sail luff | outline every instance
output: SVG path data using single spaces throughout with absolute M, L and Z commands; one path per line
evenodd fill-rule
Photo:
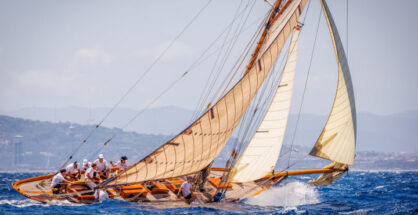
M 307 0 L 293 0 L 278 19 L 269 28 L 261 47 L 254 64 L 249 71 L 245 73 L 241 79 L 214 105 L 198 119 L 178 135 L 140 161 L 135 164 L 125 172 L 117 176 L 113 181 L 109 181 L 108 185 L 121 184 L 127 184 L 149 180 L 175 177 L 193 173 L 199 171 L 204 168 L 215 159 L 215 157 L 219 154 L 241 119 L 264 80 L 270 71 L 282 48 L 286 39 L 290 34 L 291 30 L 297 25 L 297 20 Z M 194 152 L 200 144 L 205 150 Z M 273 63 L 266 59 L 274 59 Z M 273 46 L 275 47 L 274 52 L 271 51 Z M 200 154 L 200 156 L 195 156 L 195 154 Z
M 263 119 L 249 143 L 233 167 L 228 181 L 237 182 L 246 182 L 255 180 L 264 177 L 273 170 L 276 164 L 282 147 L 283 139 L 286 128 L 290 107 L 294 82 L 294 76 L 296 68 L 296 62 L 298 47 L 299 30 L 297 26 L 293 31 L 290 44 L 288 49 L 288 53 L 285 66 L 281 75 L 276 91 Z
M 353 86 L 347 60 L 341 40 L 333 18 L 325 1 L 321 0 L 321 4 L 323 9 L 330 33 L 338 66 L 338 80 L 337 89 L 332 108 L 327 121 L 320 136 L 310 153 L 311 155 L 323 158 L 343 164 L 352 165 L 354 161 L 356 136 L 356 113 Z

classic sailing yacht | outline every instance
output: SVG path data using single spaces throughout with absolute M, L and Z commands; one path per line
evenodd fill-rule
M 185 206 L 184 201 L 176 195 L 180 186 L 187 177 L 192 177 L 194 196 L 201 204 L 219 201 L 236 201 L 256 195 L 290 176 L 309 174 L 322 174 L 315 180 L 310 182 L 315 185 L 329 185 L 343 175 L 354 162 L 356 134 L 356 115 L 353 88 L 346 56 L 334 21 L 325 0 L 320 0 L 331 37 L 338 67 L 338 80 L 336 93 L 330 114 L 321 134 L 309 154 L 332 161 L 330 165 L 321 169 L 274 172 L 281 150 L 289 113 L 294 83 L 299 37 L 302 25 L 298 20 L 308 1 L 309 0 L 277 0 L 270 10 L 255 48 L 240 80 L 214 104 L 209 106 L 201 116 L 176 136 L 136 163 L 120 174 L 112 173 L 110 178 L 98 184 L 95 190 L 107 191 L 111 198 L 152 204 L 156 202 L 160 205 Z M 240 150 L 242 145 L 235 147 L 225 167 L 212 167 L 212 163 L 224 147 L 253 101 L 256 95 L 271 72 L 288 38 L 291 38 L 288 48 L 286 62 L 275 93 L 260 124 L 245 149 Z M 79 203 L 91 203 L 97 201 L 93 195 L 94 190 L 89 189 L 86 183 L 92 182 L 86 180 L 74 181 L 67 185 L 65 193 L 52 194 L 50 185 L 53 174 L 26 179 L 13 183 L 13 188 L 26 197 L 43 202 L 67 200 Z

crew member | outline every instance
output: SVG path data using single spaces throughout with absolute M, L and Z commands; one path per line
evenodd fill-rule
M 107 178 L 108 176 L 108 166 L 107 162 L 104 158 L 103 154 L 99 154 L 98 159 L 96 159 L 94 163 L 96 163 L 97 167 L 97 170 L 99 174 L 101 177 L 102 178 Z
M 92 163 L 90 168 L 88 169 L 87 170 L 85 174 L 85 179 L 91 180 L 92 182 L 85 183 L 89 186 L 90 189 L 95 189 L 93 188 L 97 185 L 94 182 L 100 181 L 100 176 L 97 171 L 97 167 L 96 163 Z
M 65 188 L 67 186 L 63 183 L 71 183 L 67 180 L 66 180 L 62 174 L 63 174 L 67 171 L 65 169 L 61 169 L 52 179 L 51 186 L 53 194 L 59 194 L 61 190 L 61 188 Z
M 192 200 L 192 195 L 190 181 L 191 183 L 191 177 L 187 177 L 186 181 L 183 182 L 177 194 L 179 196 L 183 196 L 185 200 L 188 204 L 190 204 Z
M 126 170 L 128 168 L 128 164 L 127 160 L 128 160 L 127 156 L 122 156 L 119 162 L 115 165 L 111 162 L 112 166 L 118 169 L 117 171 L 119 171 L 116 173 L 119 173 Z
M 97 189 L 94 194 L 95 199 L 99 201 L 100 202 L 105 201 L 103 200 L 109 199 L 109 196 L 106 190 L 102 189 Z
M 71 180 L 79 180 L 81 176 L 81 173 L 79 168 L 78 167 L 77 161 L 73 162 L 75 163 L 70 164 L 66 167 L 66 171 L 67 175 L 70 179 Z
M 90 169 L 91 164 L 89 163 L 87 159 L 84 159 L 83 161 L 82 170 L 86 171 L 89 167 Z

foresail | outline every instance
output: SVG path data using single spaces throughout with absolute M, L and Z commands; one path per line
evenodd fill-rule
M 243 76 L 239 82 L 234 86 L 214 105 L 198 119 L 182 132 L 152 153 L 129 168 L 123 173 L 105 184 L 109 185 L 122 184 L 127 184 L 150 180 L 175 177 L 185 175 L 199 171 L 209 165 L 221 151 L 240 121 L 258 90 L 271 69 L 293 28 L 297 25 L 297 21 L 304 6 L 307 0 L 293 0 L 283 12 L 283 14 L 269 27 L 264 41 L 261 45 L 261 51 L 256 57 L 255 62 Z
M 232 169 L 229 181 L 236 182 L 246 182 L 255 180 L 264 177 L 273 170 L 277 162 L 282 146 L 283 139 L 286 128 L 290 107 L 294 82 L 294 77 L 296 66 L 296 62 L 298 46 L 299 30 L 297 26 L 294 30 L 288 50 L 287 60 L 283 71 L 280 80 L 277 90 L 265 115 L 256 132 Z
M 334 49 L 336 55 L 338 67 L 338 80 L 337 89 L 333 105 L 330 114 L 321 134 L 310 154 L 311 155 L 348 165 L 352 165 L 354 161 L 356 136 L 356 113 L 353 88 L 352 82 L 347 60 L 340 37 L 337 30 L 336 26 L 325 0 L 321 0 L 321 2 L 333 43 Z

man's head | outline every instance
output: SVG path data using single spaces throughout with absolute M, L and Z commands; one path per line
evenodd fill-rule
M 96 163 L 92 163 L 92 165 L 91 165 L 94 170 L 97 168 L 97 164 Z
M 191 176 L 187 176 L 186 179 L 189 183 L 190 182 L 192 181 L 192 177 Z
M 76 170 L 78 165 L 77 162 L 76 160 L 73 164 L 73 166 Z
M 87 166 L 88 165 L 88 161 L 89 160 L 85 159 L 83 161 L 83 166 Z
M 98 158 L 100 162 L 103 162 L 104 158 L 103 154 L 99 154 Z
M 127 160 L 128 160 L 126 156 L 122 156 L 121 158 L 121 162 L 123 165 L 126 161 Z
M 60 169 L 60 173 L 65 173 L 66 171 L 66 169 Z

